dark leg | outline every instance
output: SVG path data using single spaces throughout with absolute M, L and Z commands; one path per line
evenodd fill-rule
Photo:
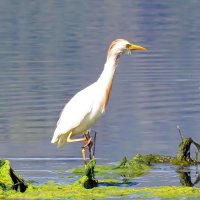
M 92 160 L 90 159 L 94 159 L 95 154 L 95 150 L 96 136 L 96 131 L 94 131 L 94 137 L 93 141 L 90 135 L 90 132 L 92 132 L 88 130 L 87 132 L 83 133 L 84 143 L 82 149 L 82 153 L 85 167 L 87 163 L 86 162 L 86 155 L 85 148 L 88 147 L 89 155 L 89 159 Z
M 89 157 L 90 161 L 92 158 L 91 149 L 93 145 L 92 138 L 90 136 L 90 132 L 88 129 L 87 133 L 85 133 L 83 134 L 86 139 L 84 146 L 84 147 L 88 147 L 89 153 Z

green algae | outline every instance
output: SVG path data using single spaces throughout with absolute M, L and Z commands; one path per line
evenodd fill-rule
M 138 193 L 142 193 L 147 192 L 145 193 L 149 196 L 147 197 L 152 197 L 169 198 L 180 198 L 187 197 L 194 198 L 200 197 L 200 190 L 199 188 L 195 188 L 179 186 L 164 186 L 160 187 L 149 187 L 143 188 L 138 190 Z M 142 197 L 142 194 L 141 195 Z
M 194 197 L 199 198 L 200 196 L 200 189 L 196 188 L 177 186 L 169 186 L 155 187 L 133 188 L 126 188 L 114 186 L 100 187 L 95 187 L 91 189 L 85 189 L 82 184 L 60 185 L 54 182 L 48 182 L 39 186 L 35 186 L 29 185 L 28 189 L 24 193 L 20 193 L 13 190 L 9 191 L 0 192 L 1 198 L 12 199 L 60 199 L 58 198 L 64 199 L 68 198 L 69 199 L 104 199 L 109 197 L 136 196 L 139 198 L 153 198 L 157 197 L 162 198 L 175 198 L 190 197 L 190 198 Z
M 191 138 L 190 137 L 188 138 L 182 138 L 181 143 L 180 141 L 178 152 L 176 156 L 172 161 L 171 164 L 183 166 L 195 165 L 199 164 L 199 161 L 195 158 L 191 158 L 191 156 L 190 149 L 192 144 L 196 147 L 198 152 L 200 152 L 200 145 Z
M 100 165 L 96 165 L 94 171 L 94 173 L 103 179 L 112 179 L 121 177 L 125 177 L 134 178 L 139 176 L 146 175 L 151 168 L 149 165 L 144 162 L 143 163 L 142 156 L 139 154 L 136 155 L 136 156 L 130 159 L 129 159 L 126 157 L 123 158 L 119 163 L 120 164 L 114 164 Z M 81 168 L 71 169 L 72 173 L 79 175 L 83 174 L 84 173 L 84 169 L 83 167 Z
M 96 162 L 93 158 L 92 160 L 90 160 L 85 169 L 85 174 L 84 176 L 74 183 L 73 184 L 74 186 L 78 185 L 82 185 L 83 187 L 87 189 L 92 189 L 90 188 L 96 187 L 98 182 L 95 177 L 95 173 L 94 170 Z
M 148 155 L 137 154 L 135 159 L 137 159 L 137 161 L 146 165 L 150 166 L 156 164 L 170 163 L 174 158 L 170 156 L 168 156 L 157 154 L 146 154 Z
M 10 164 L 11 163 L 7 160 L 0 159 L 0 188 L 3 190 L 19 190 L 20 192 L 24 192 L 26 190 L 27 186 L 22 177 L 11 168 Z
M 109 178 L 118 177 L 120 176 L 132 178 L 145 175 L 150 170 L 152 165 L 158 164 L 162 164 L 166 163 L 183 167 L 186 166 L 199 164 L 199 162 L 195 159 L 191 158 L 190 151 L 191 144 L 194 144 L 197 148 L 198 151 L 200 151 L 200 145 L 190 138 L 182 138 L 181 143 L 180 141 L 178 152 L 176 156 L 175 157 L 157 154 L 150 154 L 144 155 L 138 154 L 134 157 L 130 159 L 126 157 L 123 158 L 121 162 L 117 165 L 97 165 L 95 168 L 94 172 L 102 178 Z M 79 168 L 77 169 L 72 169 L 72 173 L 77 174 L 81 174 L 85 173 L 83 168 Z
M 151 164 L 157 162 L 165 162 L 161 159 L 157 160 L 153 155 L 144 156 L 138 153 L 136 156 L 130 159 L 124 157 L 120 163 L 116 165 L 100 166 L 95 166 L 95 160 L 91 160 L 88 164 L 85 170 L 83 168 L 79 169 L 79 173 L 85 174 L 78 180 L 71 184 L 59 184 L 55 182 L 51 181 L 41 185 L 35 186 L 29 183 L 28 187 L 24 193 L 21 193 L 14 190 L 0 190 L 0 199 L 66 199 L 105 199 L 111 197 L 144 198 L 180 198 L 185 197 L 194 198 L 200 198 L 200 188 L 195 188 L 184 186 L 173 186 L 151 187 L 134 188 L 132 187 L 124 187 L 125 182 L 122 181 L 116 178 L 116 176 L 124 174 L 131 176 L 135 176 L 131 170 L 136 171 L 145 171 L 148 173 Z M 111 172 L 116 175 L 113 179 L 107 178 L 98 180 L 98 183 L 95 178 L 95 172 L 96 170 L 99 174 Z M 89 180 L 87 179 L 91 179 L 95 181 L 95 187 L 88 187 L 91 189 L 86 189 L 85 183 Z
M 4 190 L 9 189 L 13 189 L 13 185 L 14 185 L 13 181 L 10 175 L 10 162 L 7 160 L 0 160 L 0 188 Z
M 179 172 L 180 181 L 183 186 L 171 186 L 151 187 L 133 188 L 128 185 L 130 179 L 147 174 L 154 164 L 163 163 L 168 163 L 177 165 L 181 167 L 183 166 L 200 163 L 196 160 L 191 158 L 190 153 L 190 147 L 192 143 L 197 147 L 198 151 L 200 150 L 200 146 L 190 138 L 182 138 L 177 155 L 174 157 L 169 156 L 152 154 L 144 155 L 138 154 L 134 157 L 129 159 L 125 156 L 118 164 L 108 165 L 96 165 L 95 160 L 91 160 L 87 165 L 86 169 L 82 168 L 71 170 L 77 175 L 83 176 L 78 180 L 71 184 L 59 184 L 51 181 L 41 185 L 35 186 L 30 183 L 29 182 L 28 187 L 24 193 L 21 193 L 14 190 L 4 190 L 4 186 L 0 188 L 0 199 L 71 199 L 103 199 L 111 197 L 148 198 L 200 198 L 200 188 L 192 188 L 199 179 L 197 179 L 193 184 L 190 177 L 190 174 Z M 1 170 L 2 175 L 9 167 L 4 164 L 8 163 L 4 161 L 0 163 L 0 168 L 5 167 L 3 171 Z M 97 175 L 99 179 L 97 182 L 95 175 Z M 0 177 L 0 181 L 4 184 L 4 182 Z
M 150 166 L 154 164 L 160 164 L 169 163 L 173 165 L 183 166 L 196 165 L 200 163 L 196 158 L 192 158 L 191 155 L 190 150 L 192 143 L 197 149 L 199 153 L 200 151 L 200 145 L 197 143 L 191 138 L 182 138 L 181 142 L 180 142 L 177 154 L 175 157 L 157 154 L 149 154 L 145 155 L 137 154 L 135 158 L 133 159 L 137 159 L 138 156 L 138 162 Z

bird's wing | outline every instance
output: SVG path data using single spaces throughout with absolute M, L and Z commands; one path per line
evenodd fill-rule
M 65 106 L 63 110 L 57 123 L 57 133 L 62 134 L 66 133 L 72 129 L 78 126 L 81 122 L 90 112 L 92 108 L 94 100 L 95 94 L 96 83 L 95 83 L 91 85 L 77 93 Z

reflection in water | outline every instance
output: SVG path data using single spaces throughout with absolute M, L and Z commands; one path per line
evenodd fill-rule
M 198 168 L 196 169 L 195 178 L 193 182 L 192 179 L 190 170 L 189 172 L 186 172 L 182 170 L 177 170 L 177 172 L 179 175 L 180 182 L 182 186 L 188 186 L 192 187 L 196 185 L 200 182 L 200 174 Z

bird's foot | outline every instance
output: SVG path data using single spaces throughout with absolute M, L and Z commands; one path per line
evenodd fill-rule
M 83 148 L 89 147 L 93 145 L 92 138 L 85 138 Z
M 88 147 L 89 155 L 90 160 L 93 159 L 92 152 L 91 154 L 91 149 L 93 145 L 93 142 L 91 136 L 90 138 L 90 134 L 88 130 L 87 133 L 85 133 L 83 134 L 84 138 L 84 144 L 83 148 L 84 148 Z
M 84 161 L 84 165 L 88 164 L 86 162 L 86 157 L 85 148 L 88 147 L 89 155 L 89 159 L 91 159 L 89 160 L 94 159 L 95 151 L 95 145 L 96 137 L 96 133 L 94 130 L 95 135 L 94 133 L 94 139 L 92 139 L 90 135 L 90 131 L 89 130 L 85 133 L 84 134 L 83 132 L 84 142 L 82 149 L 82 153 Z

